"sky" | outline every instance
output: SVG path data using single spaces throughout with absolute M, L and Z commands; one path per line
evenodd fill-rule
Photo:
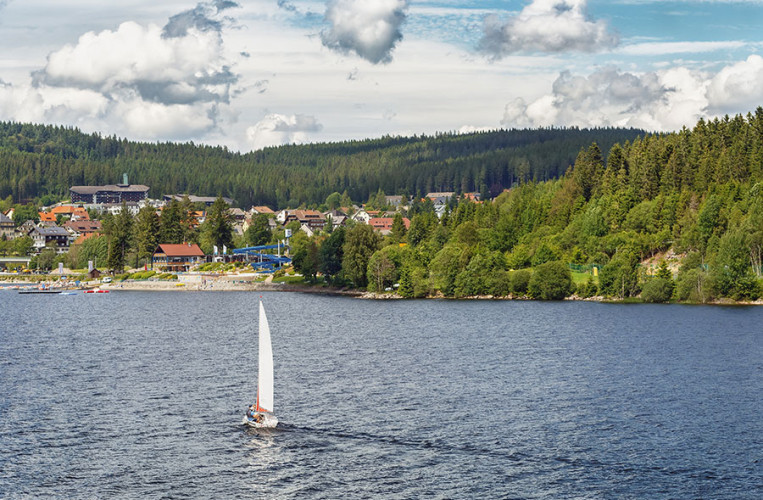
M 698 119 L 752 112 L 763 102 L 763 0 L 504 0 L 212 0 L 204 1 L 0 0 L 0 120 L 63 125 L 139 141 L 193 141 L 245 152 L 283 144 L 353 140 L 391 135 L 415 135 L 511 128 L 621 126 L 668 132 L 695 125 Z

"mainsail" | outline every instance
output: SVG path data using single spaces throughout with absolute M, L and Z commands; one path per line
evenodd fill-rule
M 269 326 L 262 301 L 259 302 L 259 335 L 258 382 L 257 411 L 268 412 L 273 412 L 274 386 L 274 372 L 272 350 L 270 332 Z

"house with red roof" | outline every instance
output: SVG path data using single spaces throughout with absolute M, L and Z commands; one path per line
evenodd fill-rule
M 369 219 L 368 224 L 376 231 L 383 235 L 387 235 L 391 233 L 394 218 L 390 217 L 377 217 L 375 218 Z M 405 226 L 406 230 L 410 228 L 410 219 L 403 217 L 402 219 Z
M 197 244 L 185 243 L 181 244 L 160 244 L 154 252 L 152 256 L 152 267 L 162 271 L 171 272 L 186 272 L 192 267 L 205 261 L 205 254 Z

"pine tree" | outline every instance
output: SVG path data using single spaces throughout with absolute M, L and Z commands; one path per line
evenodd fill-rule
M 216 246 L 221 250 L 224 246 L 231 249 L 233 245 L 233 217 L 230 212 L 228 205 L 220 195 L 210 208 L 205 221 L 203 231 L 205 234 L 205 240 L 209 243 Z
M 138 259 L 148 262 L 156 249 L 159 242 L 160 228 L 160 223 L 159 218 L 154 208 L 147 206 L 139 211 L 135 224 L 134 241 Z

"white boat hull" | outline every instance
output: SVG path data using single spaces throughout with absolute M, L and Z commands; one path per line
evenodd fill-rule
M 272 414 L 268 413 L 260 413 L 254 415 L 258 415 L 262 418 L 258 420 L 245 416 L 243 420 L 244 424 L 254 428 L 274 428 L 278 425 L 278 420 L 276 416 Z

